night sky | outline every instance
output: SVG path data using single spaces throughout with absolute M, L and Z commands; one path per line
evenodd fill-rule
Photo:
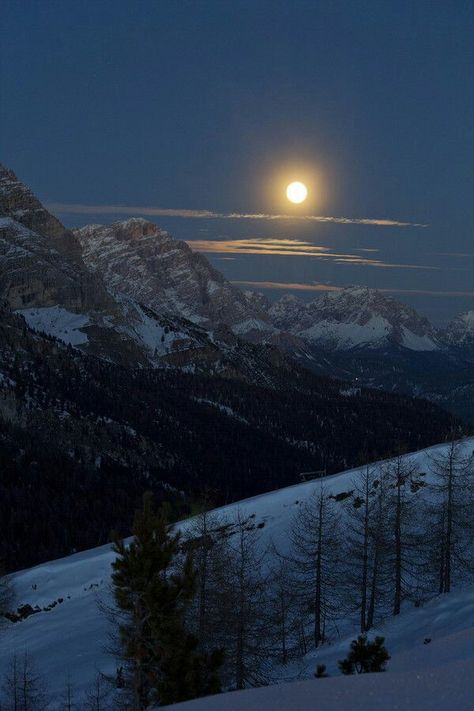
M 439 322 L 474 305 L 474 9 L 472 1 L 350 2 L 168 1 L 3 0 L 0 16 L 1 161 L 10 167 L 70 226 L 146 214 L 176 237 L 193 241 L 226 276 L 275 296 L 290 291 L 312 299 L 320 287 L 362 284 L 385 289 Z M 302 178 L 311 192 L 303 206 L 291 206 L 283 196 L 286 183 Z M 300 219 L 306 215 L 369 220 L 362 224 Z M 428 226 L 379 224 L 381 219 Z M 265 219 L 262 215 L 290 215 L 297 219 Z

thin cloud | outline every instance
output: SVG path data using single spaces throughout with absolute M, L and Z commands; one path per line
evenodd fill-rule
M 393 227 L 427 227 L 427 224 L 410 222 L 384 218 L 349 218 L 341 216 L 297 215 L 258 213 L 226 213 L 204 210 L 176 209 L 170 209 L 155 207 L 112 205 L 93 205 L 62 203 L 48 203 L 47 208 L 53 212 L 65 214 L 113 214 L 138 215 L 165 217 L 175 217 L 191 219 L 268 220 L 279 220 L 343 224 L 354 224 L 370 226 Z
M 231 283 L 241 286 L 263 289 L 271 289 L 291 291 L 296 290 L 310 292 L 327 292 L 342 291 L 344 287 L 321 283 L 278 282 L 268 281 L 234 280 Z M 377 291 L 384 293 L 409 294 L 418 295 L 446 297 L 474 297 L 474 291 L 450 291 L 396 288 L 377 288 Z
M 267 289 L 290 290 L 296 290 L 318 292 L 341 291 L 343 287 L 339 287 L 321 283 L 309 283 L 287 282 L 259 281 L 245 280 L 232 280 L 232 283 L 239 286 L 247 286 L 255 288 Z
M 439 270 L 441 267 L 424 265 L 391 263 L 355 254 L 335 252 L 328 247 L 320 245 L 315 245 L 310 242 L 286 238 L 260 238 L 219 239 L 207 240 L 188 240 L 188 244 L 192 249 L 208 254 L 221 254 L 273 256 L 286 256 L 309 257 L 322 260 L 331 261 L 338 264 L 384 268 L 432 270 Z

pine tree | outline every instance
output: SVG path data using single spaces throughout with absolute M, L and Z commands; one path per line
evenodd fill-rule
M 392 614 L 396 616 L 400 613 L 402 602 L 411 596 L 419 587 L 420 567 L 420 555 L 422 547 L 422 537 L 418 520 L 420 505 L 415 493 L 420 488 L 425 486 L 423 480 L 416 476 L 416 466 L 408 459 L 400 454 L 394 459 L 389 462 L 383 467 L 382 476 L 389 486 L 388 497 L 389 503 L 387 515 L 387 524 L 389 535 L 388 563 L 389 569 L 391 605 Z
M 69 673 L 65 680 L 64 689 L 60 701 L 60 711 L 75 711 L 78 707 L 74 686 L 72 682 Z
M 372 641 L 368 641 L 366 635 L 360 635 L 357 639 L 352 641 L 348 656 L 343 660 L 339 661 L 339 667 L 342 673 L 347 675 L 377 672 L 382 672 L 386 670 L 386 665 L 390 658 L 387 650 L 384 645 L 384 637 L 377 637 Z
M 322 664 L 318 664 L 315 672 L 314 675 L 315 678 L 327 678 L 330 676 L 329 675 L 326 670 L 326 665 Z
M 200 653 L 213 653 L 213 641 L 216 636 L 216 619 L 218 615 L 216 608 L 219 596 L 218 585 L 215 573 L 223 559 L 225 521 L 213 512 L 203 511 L 196 516 L 187 530 L 185 548 L 192 552 L 196 578 L 196 591 L 191 605 L 188 610 L 187 626 L 197 636 Z
M 273 649 L 273 638 L 269 609 L 268 575 L 264 567 L 265 551 L 260 547 L 259 532 L 238 510 L 222 541 L 221 554 L 214 560 L 215 568 L 212 572 L 218 593 L 216 603 L 216 615 L 213 636 L 225 650 L 225 659 L 224 672 L 227 683 L 234 688 L 240 689 L 250 686 L 258 686 L 268 682 L 271 667 L 270 656 Z
M 281 664 L 287 664 L 291 656 L 296 653 L 298 636 L 300 630 L 301 620 L 300 607 L 297 594 L 295 594 L 295 580 L 294 573 L 289 560 L 274 551 L 274 556 L 276 560 L 271 572 L 269 598 L 269 607 L 271 611 L 271 623 L 273 628 L 276 647 Z
M 439 593 L 449 593 L 456 573 L 461 576 L 473 571 L 472 554 L 472 530 L 474 523 L 474 482 L 473 461 L 464 457 L 462 443 L 452 438 L 445 451 L 435 454 L 431 459 L 432 480 L 429 486 L 430 497 L 427 514 L 429 529 L 427 538 L 431 549 L 429 563 L 433 577 L 437 578 L 437 588 Z
M 311 610 L 314 646 L 317 647 L 325 641 L 327 625 L 336 616 L 338 609 L 337 591 L 338 587 L 338 567 L 341 556 L 341 540 L 335 504 L 329 497 L 325 489 L 322 487 L 302 504 L 293 520 L 290 531 L 291 549 L 289 560 L 294 572 L 294 587 L 302 602 L 303 609 Z
M 5 575 L 0 562 L 0 626 L 6 621 L 5 614 L 10 611 L 13 605 L 14 597 L 14 591 L 9 577 Z
M 4 684 L 4 690 L 2 710 L 9 711 L 44 711 L 48 704 L 46 689 L 46 684 L 41 676 L 37 671 L 34 663 L 29 654 L 26 652 L 20 659 L 15 653 L 10 662 Z
M 90 689 L 86 692 L 86 696 L 84 706 L 84 711 L 108 711 L 112 708 L 109 703 L 111 690 L 102 674 L 98 673 Z
M 358 611 L 360 630 L 364 634 L 373 626 L 376 613 L 383 603 L 386 592 L 386 560 L 388 547 L 386 522 L 387 516 L 387 495 L 386 486 L 383 480 L 378 479 L 374 468 L 367 465 L 353 481 L 353 495 L 345 501 L 347 539 L 345 546 L 345 571 L 344 569 L 346 603 L 351 610 Z
M 169 532 L 165 509 L 155 514 L 150 495 L 144 497 L 143 510 L 136 514 L 133 529 L 133 539 L 129 546 L 116 538 L 114 548 L 118 556 L 113 565 L 112 581 L 115 601 L 122 616 L 119 626 L 119 632 L 123 657 L 126 664 L 126 683 L 130 691 L 135 711 L 140 711 L 154 704 L 165 705 L 219 691 L 218 670 L 221 660 L 220 653 L 200 655 L 197 650 L 198 642 L 184 627 L 185 614 L 195 592 L 195 573 L 190 555 L 181 555 L 179 534 Z

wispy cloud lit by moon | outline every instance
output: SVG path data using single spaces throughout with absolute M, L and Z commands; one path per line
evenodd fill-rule
M 427 227 L 427 224 L 383 218 L 349 218 L 341 216 L 299 215 L 261 213 L 241 213 L 233 212 L 227 213 L 204 210 L 180 209 L 139 206 L 107 205 L 93 205 L 62 203 L 50 203 L 46 205 L 50 211 L 62 214 L 101 214 L 108 215 L 112 214 L 139 215 L 163 217 L 173 217 L 193 219 L 260 220 L 272 220 L 289 221 L 360 225 L 384 227 Z
M 322 283 L 287 282 L 248 280 L 234 280 L 231 282 L 238 286 L 243 287 L 249 287 L 253 289 L 270 289 L 288 291 L 321 292 L 329 292 L 340 291 L 345 287 Z M 474 297 L 474 291 L 449 291 L 422 289 L 382 288 L 377 288 L 377 290 L 384 293 L 430 296 L 449 297 Z
M 409 269 L 438 270 L 440 267 L 417 264 L 393 263 L 367 257 L 357 254 L 337 252 L 326 246 L 315 245 L 307 241 L 284 238 L 241 238 L 235 239 L 188 240 L 188 244 L 193 249 L 208 254 L 220 254 L 298 257 L 309 257 L 322 260 L 328 260 L 338 264 L 349 264 L 353 266 L 363 266 L 398 269 Z M 371 249 L 365 250 L 361 249 L 356 251 L 371 253 Z

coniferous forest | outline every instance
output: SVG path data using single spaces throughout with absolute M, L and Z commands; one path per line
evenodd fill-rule
M 0 508 L 0 554 L 8 571 L 109 541 L 112 528 L 126 536 L 144 490 L 152 490 L 159 501 L 170 501 L 176 519 L 191 512 L 195 499 L 206 490 L 216 506 L 301 481 L 300 472 L 323 471 L 328 474 L 403 450 L 411 451 L 441 441 L 455 425 L 460 433 L 467 430 L 450 415 L 427 401 L 360 388 L 353 391 L 338 381 L 318 377 L 295 367 L 272 384 L 259 386 L 238 378 L 186 374 L 177 370 L 130 369 L 83 355 L 50 338 L 34 336 L 19 319 L 6 311 L 0 328 L 4 381 L 0 386 L 4 414 L 0 421 L 0 458 L 2 469 Z

